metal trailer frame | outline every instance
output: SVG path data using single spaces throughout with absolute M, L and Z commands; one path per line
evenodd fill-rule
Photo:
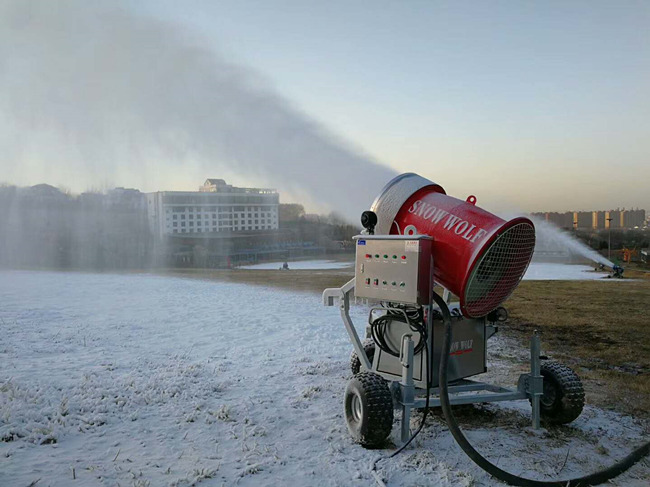
M 530 351 L 530 372 L 520 375 L 516 389 L 511 389 L 475 380 L 461 379 L 450 384 L 448 388 L 451 405 L 486 403 L 529 399 L 532 407 L 532 428 L 540 429 L 540 399 L 543 394 L 543 377 L 540 372 L 541 362 L 540 354 L 541 348 L 539 335 L 536 330 L 531 338 Z M 427 398 L 418 396 L 416 392 L 425 390 L 415 387 L 413 376 L 414 342 L 410 333 L 402 335 L 400 358 L 402 369 L 402 377 L 400 381 L 392 381 L 395 400 L 402 410 L 401 431 L 401 441 L 406 442 L 410 437 L 410 422 L 411 410 L 425 408 Z M 335 306 L 337 301 L 342 319 L 354 349 L 361 363 L 361 367 L 369 371 L 373 371 L 372 364 L 365 351 L 349 313 L 351 296 L 355 288 L 355 277 L 340 288 L 329 288 L 324 290 L 322 297 L 324 306 Z M 439 387 L 430 388 L 429 407 L 440 407 Z M 428 305 L 428 320 L 432 320 L 433 302 Z M 448 302 L 449 293 L 446 289 L 443 296 Z M 431 357 L 427 366 L 430 370 Z

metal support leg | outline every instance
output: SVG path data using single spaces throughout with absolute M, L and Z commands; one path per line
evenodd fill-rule
M 532 409 L 532 425 L 534 429 L 540 429 L 540 398 L 543 394 L 543 378 L 541 375 L 540 367 L 541 367 L 540 361 L 541 347 L 539 335 L 536 329 L 531 339 L 531 364 L 530 381 L 529 385 L 530 389 Z
M 369 359 L 363 347 L 363 345 L 355 329 L 349 314 L 350 306 L 350 294 L 354 288 L 352 285 L 350 288 L 344 291 L 339 304 L 340 311 L 344 324 L 356 353 L 363 368 L 368 371 L 372 370 L 372 363 Z
M 404 444 L 410 437 L 410 418 L 411 410 L 414 404 L 415 394 L 415 389 L 413 377 L 414 342 L 411 338 L 412 334 L 404 334 L 402 338 L 400 356 L 400 360 L 402 367 L 402 379 L 400 383 L 402 411 L 401 436 L 401 440 Z

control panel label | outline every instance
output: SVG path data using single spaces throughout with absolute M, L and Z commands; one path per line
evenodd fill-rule
M 417 240 L 410 240 L 405 242 L 405 251 L 408 252 L 418 252 L 419 250 L 419 241 Z
M 357 243 L 357 245 L 361 246 L 362 245 L 366 245 L 366 241 L 364 240 L 358 240 Z

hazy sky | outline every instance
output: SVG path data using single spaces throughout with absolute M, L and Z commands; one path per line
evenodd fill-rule
M 183 26 L 205 47 L 255 72 L 300 111 L 309 115 L 352 148 L 399 172 L 417 172 L 444 186 L 449 194 L 461 197 L 476 193 L 480 204 L 491 210 L 581 210 L 639 206 L 650 209 L 650 2 L 561 2 L 309 1 L 139 0 L 128 7 L 145 15 Z M 205 174 L 205 169 L 188 165 L 181 178 L 168 173 L 152 179 L 158 187 L 149 187 L 113 176 L 112 185 L 140 186 L 142 190 L 193 189 L 206 177 L 219 177 L 223 174 Z M 12 170 L 4 159 L 0 179 L 21 184 L 39 183 L 38 176 Z M 234 173 L 225 175 L 234 184 L 260 183 L 259 179 Z M 81 190 L 73 178 L 65 181 L 47 181 Z
M 433 179 L 461 197 L 473 192 L 495 208 L 518 204 L 524 210 L 590 209 L 620 206 L 650 206 L 650 3 L 639 1 L 528 2 L 343 1 L 182 1 L 150 1 L 148 9 L 163 17 L 195 26 L 224 53 L 259 70 L 287 97 L 342 136 L 398 171 L 414 171 Z

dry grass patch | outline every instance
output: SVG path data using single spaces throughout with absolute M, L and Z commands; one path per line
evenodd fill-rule
M 541 331 L 544 351 L 553 354 L 569 365 L 578 368 L 580 375 L 584 378 L 589 402 L 647 416 L 650 409 L 650 280 L 634 281 L 523 281 L 506 304 L 511 316 L 505 329 L 527 339 L 535 328 Z

